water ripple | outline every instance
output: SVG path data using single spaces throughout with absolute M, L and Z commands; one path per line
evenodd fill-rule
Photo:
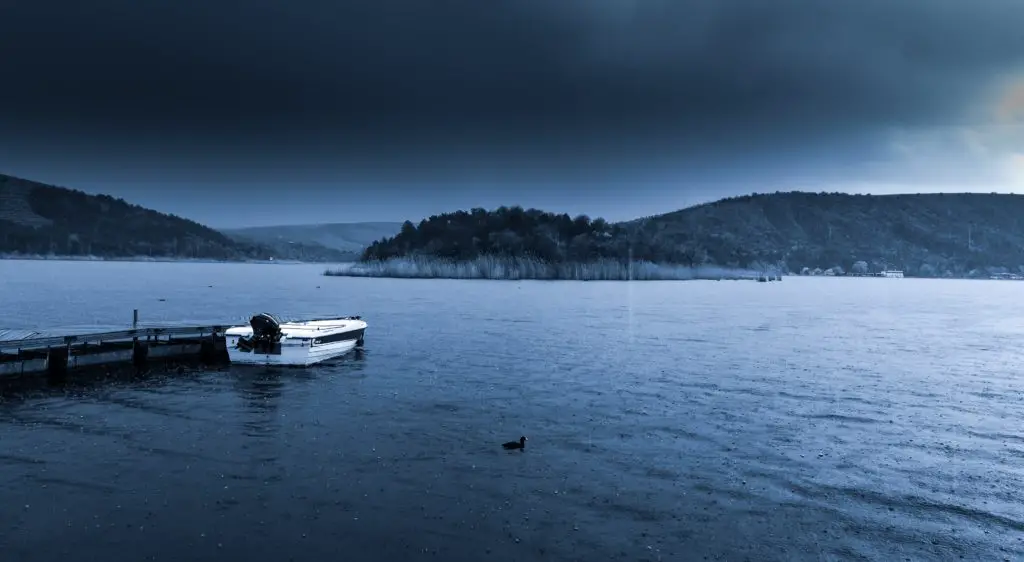
M 144 302 L 155 290 L 169 299 L 142 311 L 147 320 L 214 321 L 267 309 L 285 315 L 359 312 L 372 321 L 364 354 L 307 370 L 233 368 L 23 394 L 0 401 L 0 503 L 0 538 L 6 560 L 63 560 L 71 553 L 109 559 L 129 550 L 139 559 L 243 560 L 328 559 L 341 551 L 351 560 L 923 560 L 1024 558 L 1024 438 L 1024 381 L 1012 366 L 1024 362 L 1017 325 L 1002 319 L 1024 314 L 1012 283 L 789 279 L 783 283 L 500 283 L 319 278 L 319 268 L 184 264 L 56 264 L 76 268 L 74 295 L 48 262 L 26 262 L 26 268 L 2 272 L 22 279 L 0 301 L 9 319 L 31 330 L 41 325 L 118 324 L 129 301 Z M 527 451 L 506 453 L 497 444 L 526 434 Z M 248 293 L 210 291 L 211 279 L 219 285 L 252 287 Z M 63 297 L 82 306 L 50 307 Z

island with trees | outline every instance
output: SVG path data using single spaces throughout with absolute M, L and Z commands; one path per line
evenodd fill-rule
M 659 246 L 657 239 L 627 224 L 612 224 L 600 218 L 592 219 L 585 215 L 574 217 L 515 206 L 488 211 L 480 208 L 433 216 L 415 225 L 407 220 L 396 235 L 373 243 L 366 248 L 359 263 L 327 271 L 327 275 L 432 278 L 533 279 L 612 280 L 755 279 L 761 273 L 759 265 L 723 267 L 713 263 L 701 263 L 684 247 Z
M 415 224 L 408 220 L 397 234 L 368 245 L 358 263 L 325 272 L 330 275 L 404 277 L 528 279 L 648 279 L 749 278 L 769 271 L 796 274 L 870 275 L 896 268 L 910 277 L 986 277 L 1024 274 L 1024 195 L 982 193 L 880 195 L 790 192 L 733 197 L 664 214 L 618 223 L 506 206 L 493 210 L 476 209 L 432 216 Z

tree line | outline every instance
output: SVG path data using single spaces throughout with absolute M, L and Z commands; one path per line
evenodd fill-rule
M 987 276 L 990 272 L 1024 270 L 1024 196 L 1000 194 L 917 194 L 880 196 L 827 193 L 790 192 L 733 197 L 668 213 L 620 223 L 518 207 L 503 207 L 490 211 L 480 208 L 431 216 L 415 224 L 407 220 L 397 235 L 374 242 L 363 252 L 362 261 L 379 261 L 399 257 L 428 256 L 451 261 L 471 261 L 485 255 L 536 259 L 546 263 L 583 263 L 608 260 L 639 261 L 690 266 L 716 266 L 798 272 L 803 268 L 879 271 L 888 268 L 902 269 L 911 276 Z

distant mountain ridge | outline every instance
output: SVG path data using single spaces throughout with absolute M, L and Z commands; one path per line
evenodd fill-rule
M 402 222 L 356 222 L 301 225 L 289 225 L 223 229 L 222 232 L 237 240 L 246 240 L 269 245 L 296 243 L 320 246 L 348 254 L 354 260 L 366 247 L 377 240 L 397 234 L 402 226 Z
M 265 259 L 270 257 L 265 248 L 237 243 L 219 232 L 193 221 L 144 208 L 106 195 L 92 195 L 82 192 L 0 174 L 0 252 L 19 255 L 52 255 L 114 257 L 140 256 L 170 258 L 233 259 Z
M 313 244 L 294 243 L 274 245 L 235 239 L 197 222 L 145 208 L 107 195 L 92 195 L 79 191 L 0 174 L 0 253 L 16 256 L 93 256 L 101 258 L 140 258 L 242 260 L 346 261 L 352 259 L 352 254 Z
M 549 263 L 643 260 L 658 263 L 752 269 L 765 268 L 794 272 L 827 268 L 836 271 L 875 272 L 885 268 L 901 269 L 911 276 L 940 277 L 980 277 L 1009 272 L 1024 272 L 1024 195 L 967 193 L 879 195 L 791 192 L 734 197 L 650 217 L 611 224 L 601 220 L 504 207 L 493 211 L 478 209 L 432 216 L 418 223 L 376 222 L 258 227 L 219 231 L 190 220 L 148 209 L 105 195 L 95 195 L 0 174 L 0 254 L 241 260 L 264 259 L 320 261 L 378 260 L 409 256 L 436 257 L 457 261 L 497 255 L 536 259 Z

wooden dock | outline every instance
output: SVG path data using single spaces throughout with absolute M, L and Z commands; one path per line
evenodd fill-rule
M 63 335 L 41 335 L 29 332 L 0 331 L 0 379 L 19 378 L 24 375 L 45 375 L 52 379 L 62 379 L 72 372 L 93 369 L 131 367 L 144 372 L 153 362 L 181 360 L 198 360 L 209 365 L 228 362 L 224 333 L 232 324 L 195 326 L 163 326 L 137 327 L 139 314 L 135 310 L 133 328 L 124 330 Z

